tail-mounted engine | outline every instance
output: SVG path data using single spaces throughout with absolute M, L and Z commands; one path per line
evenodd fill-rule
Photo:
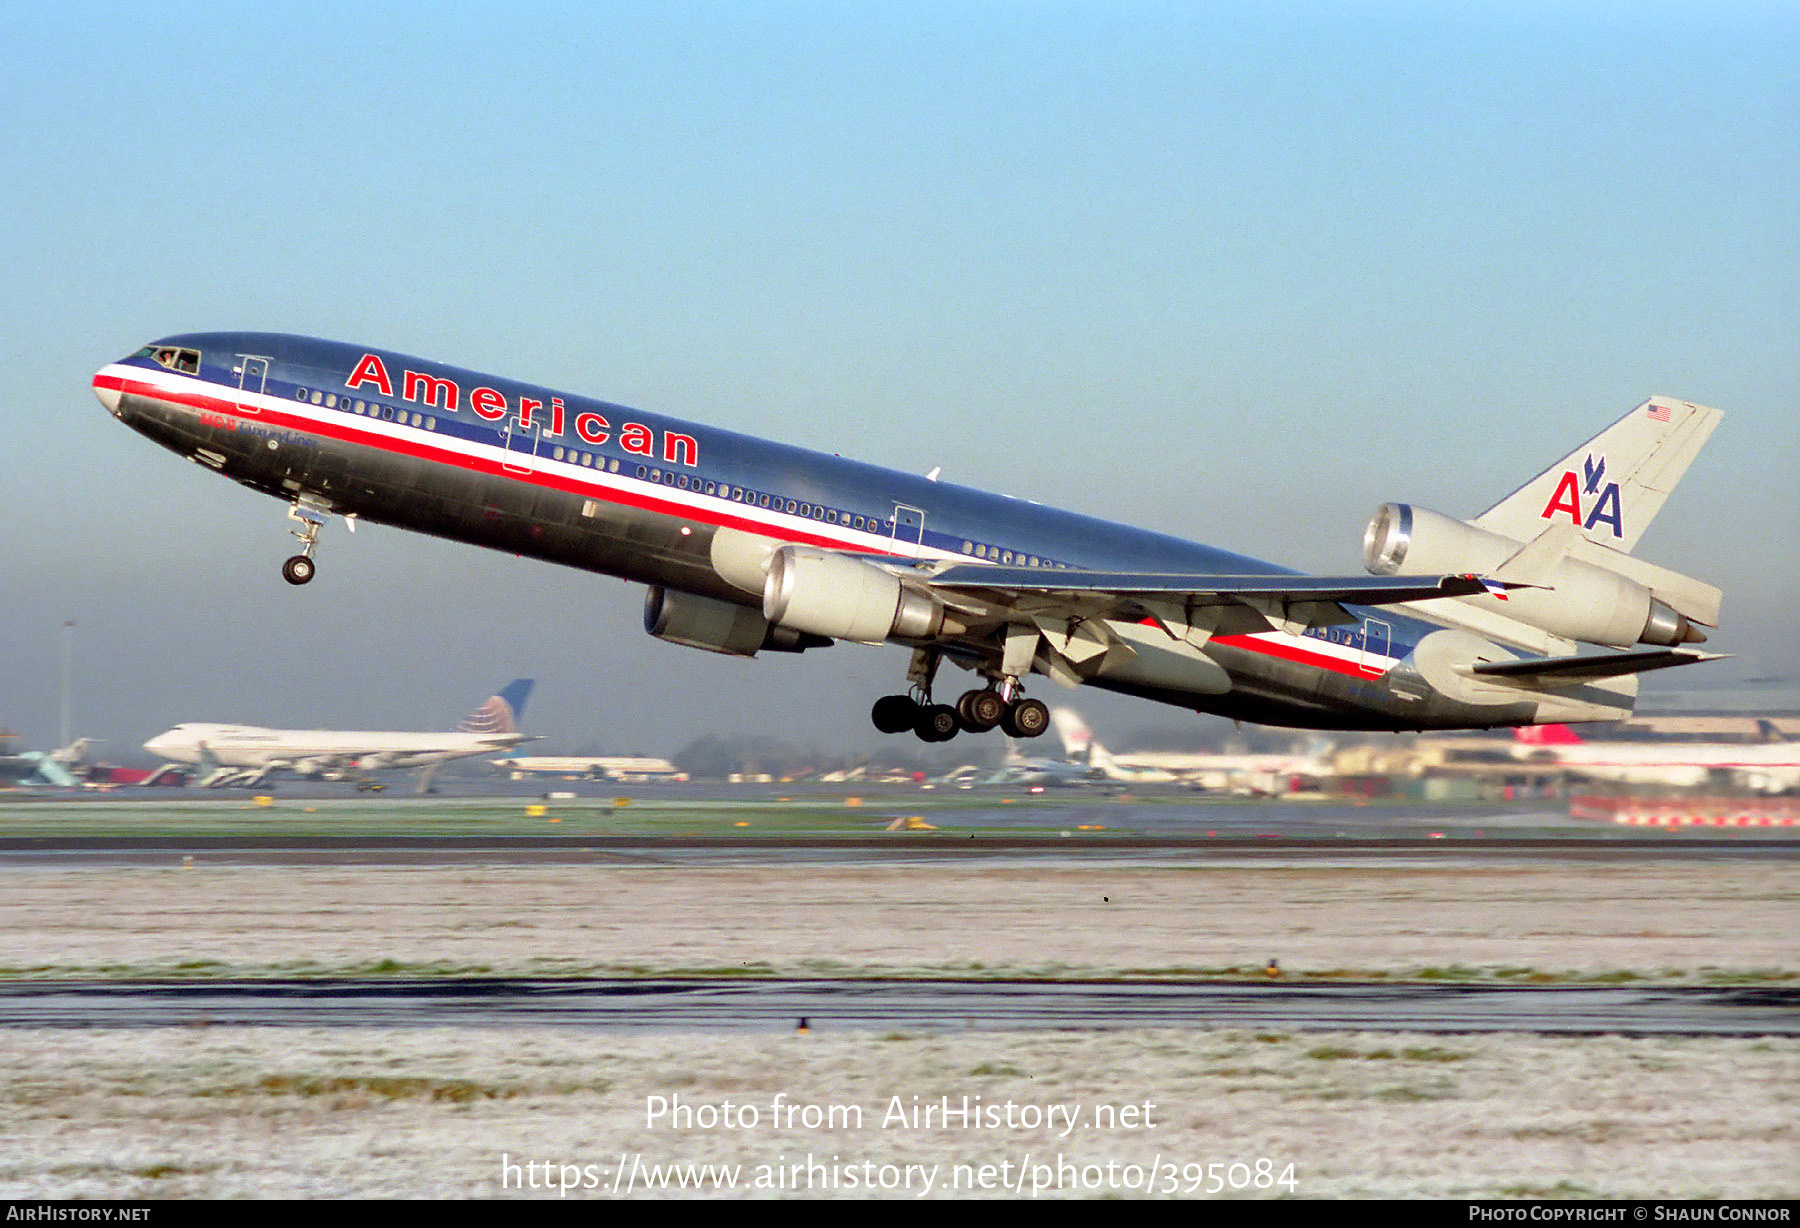
M 1532 587 L 1511 588 L 1499 610 L 1508 617 L 1571 640 L 1620 648 L 1637 644 L 1672 645 L 1704 641 L 1705 636 L 1690 619 L 1654 595 L 1647 586 L 1596 563 L 1569 557 L 1566 548 L 1559 552 L 1496 534 L 1432 511 L 1391 502 L 1378 509 L 1364 533 L 1364 565 L 1375 575 L 1473 573 L 1505 580 L 1516 578 Z M 1494 597 L 1458 598 L 1471 604 L 1494 604 Z M 1641 571 L 1649 568 L 1621 555 Z

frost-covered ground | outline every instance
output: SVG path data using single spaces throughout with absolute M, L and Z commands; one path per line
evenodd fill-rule
M 198 867 L 191 869 L 0 870 L 0 974 L 90 973 L 95 971 L 332 972 L 372 967 L 505 973 L 754 970 L 787 973 L 984 972 L 1035 975 L 1256 970 L 1275 957 L 1290 974 L 1407 974 L 1448 969 L 1551 975 L 1752 976 L 1800 971 L 1800 871 L 1792 861 L 1518 861 L 1438 865 L 1249 865 L 1154 867 L 1101 861 L 1082 865 L 766 865 L 727 867 Z
M 663 1194 L 647 1165 L 725 1164 L 691 1179 L 706 1193 L 894 1193 L 1111 1192 L 1433 1196 L 1800 1196 L 1800 1041 L 1462 1036 L 1181 1030 L 915 1034 L 627 1034 L 585 1029 L 130 1029 L 10 1029 L 0 1034 L 0 1197 L 531 1194 L 563 1182 L 609 1197 L 624 1170 L 635 1194 Z M 1800 875 L 1787 863 L 1731 860 L 1702 864 L 1521 861 L 1440 866 L 867 866 L 61 869 L 0 871 L 0 966 L 10 975 L 488 970 L 505 973 L 723 970 L 1109 975 L 1256 969 L 1275 956 L 1290 975 L 1641 976 L 1687 981 L 1789 979 L 1800 966 Z M 917 1114 L 965 1099 L 1000 1116 L 946 1124 Z
M 631 1035 L 571 1030 L 220 1029 L 7 1032 L 0 1055 L 0 1197 L 433 1196 L 550 1193 L 610 1197 L 623 1169 L 635 1173 L 635 1195 L 653 1195 L 649 1166 L 717 1165 L 688 1188 L 709 1194 L 814 1193 L 966 1194 L 1016 1180 L 1059 1197 L 1113 1192 L 1204 1193 L 1214 1183 L 1245 1196 L 1413 1196 L 1794 1197 L 1800 1194 L 1800 1042 L 1252 1033 L 1205 1031 L 910 1035 Z M 919 1113 L 967 1098 L 1000 1114 L 948 1127 Z M 1015 1122 L 1056 1113 L 1055 1127 L 1007 1128 L 1008 1102 Z M 693 1121 L 650 1120 L 657 1098 Z M 1117 1115 L 1096 1125 L 1101 1104 Z

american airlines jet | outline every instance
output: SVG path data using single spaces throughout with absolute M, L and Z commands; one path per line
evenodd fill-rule
M 518 732 L 518 719 L 533 685 L 533 679 L 518 679 L 484 702 L 451 732 L 297 730 L 203 723 L 183 723 L 147 741 L 144 748 L 172 763 L 197 767 L 201 786 L 256 786 L 278 771 L 328 779 L 353 778 L 363 785 L 372 771 L 422 769 L 417 788 L 424 793 L 437 769 L 454 759 L 490 755 L 530 740 Z
M 1720 590 L 1629 553 L 1722 415 L 1717 410 L 1654 396 L 1480 515 L 1466 521 L 1401 502 L 1382 506 L 1363 534 L 1366 575 L 1312 577 L 1189 541 L 547 388 L 359 345 L 282 334 L 218 332 L 167 337 L 101 369 L 92 380 L 99 399 L 122 422 L 182 457 L 287 503 L 301 549 L 281 569 L 292 585 L 313 580 L 320 529 L 333 516 L 382 523 L 645 583 L 648 633 L 679 644 L 732 655 L 816 650 L 839 640 L 909 648 L 908 688 L 873 703 L 875 726 L 935 741 L 1000 727 L 1011 737 L 1038 736 L 1050 725 L 1048 707 L 1023 692 L 1036 675 L 1266 724 L 1335 729 L 1458 728 L 1619 719 L 1633 709 L 1639 672 L 1709 659 L 1692 648 L 1718 620 Z M 939 674 L 945 661 L 972 673 L 973 685 L 951 703 Z

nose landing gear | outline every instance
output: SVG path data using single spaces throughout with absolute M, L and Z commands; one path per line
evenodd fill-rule
M 289 507 L 288 517 L 302 527 L 290 530 L 290 534 L 301 543 L 301 552 L 290 557 L 282 564 L 282 576 L 289 584 L 297 586 L 306 584 L 312 580 L 316 572 L 316 564 L 313 558 L 319 531 L 326 521 L 326 514 L 321 510 L 296 502 Z M 354 520 L 347 517 L 347 523 L 354 529 Z

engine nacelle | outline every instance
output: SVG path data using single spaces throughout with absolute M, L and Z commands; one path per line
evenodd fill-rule
M 645 631 L 658 638 L 686 646 L 727 655 L 751 657 L 760 650 L 796 652 L 829 645 L 831 640 L 788 628 L 774 627 L 753 609 L 711 598 L 658 586 L 648 589 L 644 612 Z
M 785 546 L 773 554 L 764 588 L 763 615 L 771 623 L 794 630 L 832 638 L 879 644 L 891 637 L 924 638 L 936 635 L 944 626 L 943 608 L 930 597 L 907 589 L 894 574 L 852 557 Z
M 1682 615 L 1652 595 L 1650 589 L 1602 566 L 1566 557 L 1555 563 L 1539 587 L 1511 589 L 1499 610 L 1507 616 L 1564 638 L 1612 647 L 1628 647 L 1635 644 L 1674 645 L 1704 640 L 1703 634 Z M 1492 576 L 1526 544 L 1423 508 L 1390 502 L 1377 510 L 1364 533 L 1364 563 L 1373 575 L 1405 575 L 1473 573 Z M 1491 606 L 1494 597 L 1471 597 L 1458 600 Z

